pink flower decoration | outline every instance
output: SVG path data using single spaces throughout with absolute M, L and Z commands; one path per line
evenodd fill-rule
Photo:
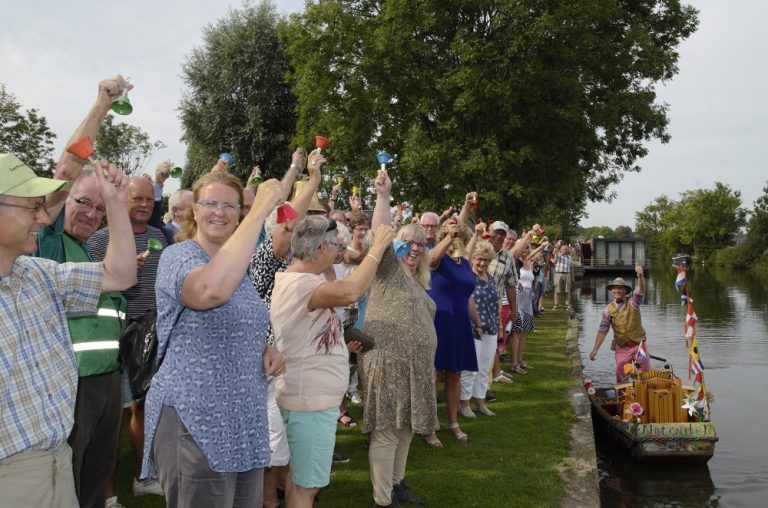
M 638 417 L 642 415 L 644 411 L 643 407 L 637 402 L 634 402 L 630 404 L 630 410 L 633 415 L 634 416 Z

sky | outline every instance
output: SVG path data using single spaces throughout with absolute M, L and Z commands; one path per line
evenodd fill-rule
M 241 1 L 208 0 L 58 1 L 3 0 L 0 4 L 0 17 L 4 26 L 0 33 L 0 83 L 4 83 L 25 109 L 37 108 L 58 136 L 55 153 L 59 153 L 96 98 L 98 80 L 118 73 L 129 78 L 136 88 L 129 94 L 135 112 L 119 119 L 142 128 L 152 139 L 161 140 L 168 146 L 156 154 L 148 169 L 153 172 L 154 162 L 169 159 L 183 166 L 185 155 L 177 109 L 183 88 L 181 66 L 194 47 L 201 47 L 203 28 L 226 15 L 229 9 L 241 7 Z M 768 169 L 760 155 L 768 142 L 768 68 L 764 54 L 768 46 L 768 32 L 763 24 L 768 17 L 768 3 L 757 0 L 694 0 L 690 2 L 700 11 L 700 29 L 680 45 L 679 73 L 669 82 L 658 86 L 659 101 L 668 104 L 670 143 L 648 142 L 649 155 L 640 161 L 641 173 L 628 173 L 621 183 L 611 188 L 617 197 L 610 203 L 589 204 L 582 226 L 634 226 L 635 214 L 663 194 L 675 200 L 686 190 L 711 189 L 718 180 L 741 192 L 743 206 L 750 210 L 768 180 Z M 280 0 L 274 3 L 282 14 L 304 10 L 304 0 Z M 174 191 L 176 181 L 166 185 L 166 192 Z

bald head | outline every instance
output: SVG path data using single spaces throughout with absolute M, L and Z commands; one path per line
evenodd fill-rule
M 134 232 L 144 232 L 151 217 L 154 205 L 154 192 L 151 182 L 146 178 L 139 176 L 133 176 L 129 178 L 126 195 L 126 205 Z

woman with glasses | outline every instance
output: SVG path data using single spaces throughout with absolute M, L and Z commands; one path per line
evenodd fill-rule
M 296 224 L 291 241 L 294 262 L 283 272 L 276 274 L 270 313 L 277 346 L 286 360 L 286 373 L 276 381 L 277 401 L 286 427 L 291 458 L 286 493 L 287 507 L 310 506 L 320 488 L 329 483 L 339 406 L 346 391 L 349 373 L 348 351 L 358 352 L 362 349 L 359 342 L 351 342 L 349 348 L 344 343 L 342 322 L 334 308 L 348 305 L 360 299 L 369 286 L 385 250 L 390 247 L 394 234 L 390 226 L 381 226 L 375 232 L 373 244 L 354 272 L 342 280 L 328 281 L 322 274 L 332 266 L 338 257 L 340 242 L 336 221 L 323 216 L 308 216 Z
M 499 301 L 497 289 L 493 278 L 489 277 L 488 270 L 489 263 L 496 255 L 494 248 L 488 241 L 482 240 L 476 243 L 471 256 L 471 262 L 472 270 L 475 276 L 475 289 L 470 304 L 470 314 L 476 333 L 475 347 L 478 371 L 462 371 L 461 376 L 461 389 L 459 413 L 463 416 L 469 418 L 476 418 L 475 412 L 470 408 L 470 399 L 474 398 L 476 402 L 476 411 L 487 416 L 496 416 L 485 404 L 490 372 L 493 365 L 497 342 L 497 336 L 499 324 Z
M 369 303 L 366 313 L 364 331 L 376 339 L 376 346 L 359 356 L 359 370 L 364 391 L 364 405 L 363 432 L 370 434 L 369 461 L 375 506 L 397 506 L 402 502 L 420 502 L 406 488 L 405 471 L 410 446 L 414 432 L 424 435 L 433 433 L 438 427 L 434 379 L 434 360 L 437 341 L 433 320 L 436 305 L 425 291 L 429 288 L 430 273 L 425 252 L 425 231 L 419 224 L 409 224 L 399 230 L 396 243 L 400 248 L 397 258 L 392 248 L 386 249 L 369 294 Z M 385 171 L 380 170 L 375 182 L 377 197 L 373 218 L 373 227 L 390 224 L 390 195 L 391 183 Z
M 159 367 L 146 398 L 146 432 L 142 477 L 152 476 L 156 469 L 169 507 L 196 506 L 222 507 L 261 506 L 263 468 L 269 465 L 270 454 L 266 404 L 267 376 L 280 374 L 284 366 L 281 356 L 273 347 L 265 344 L 269 319 L 265 306 L 246 272 L 264 220 L 282 196 L 280 182 L 271 180 L 260 185 L 251 211 L 239 222 L 243 190 L 238 179 L 226 173 L 216 172 L 203 175 L 193 186 L 194 204 L 183 223 L 179 242 L 163 251 L 157 275 L 156 288 L 158 313 L 157 326 Z

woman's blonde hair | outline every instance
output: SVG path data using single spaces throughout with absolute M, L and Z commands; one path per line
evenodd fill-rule
M 496 256 L 496 252 L 491 243 L 486 240 L 481 240 L 476 243 L 474 249 L 472 253 L 472 258 L 476 257 L 479 254 L 486 254 L 489 258 L 489 260 L 493 260 Z
M 193 198 L 193 205 L 188 211 L 182 222 L 182 227 L 180 232 L 175 235 L 175 241 L 182 241 L 194 238 L 197 232 L 197 224 L 194 217 L 194 206 L 200 198 L 200 194 L 205 187 L 212 184 L 217 183 L 228 186 L 237 192 L 239 205 L 241 211 L 244 203 L 243 198 L 243 188 L 238 178 L 228 173 L 216 172 L 211 172 L 203 175 L 194 183 L 192 188 Z
M 427 252 L 423 247 L 426 241 L 424 230 L 419 224 L 410 224 L 403 227 L 397 232 L 396 239 L 405 240 L 409 237 L 413 241 L 420 243 L 422 246 L 422 254 L 418 265 L 416 269 L 415 281 L 427 291 L 430 287 L 431 273 L 429 269 Z

